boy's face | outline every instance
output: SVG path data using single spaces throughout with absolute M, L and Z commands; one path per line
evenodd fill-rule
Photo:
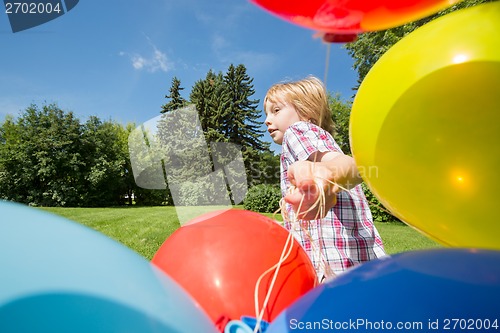
M 264 106 L 266 115 L 265 123 L 273 141 L 277 144 L 282 144 L 285 131 L 293 124 L 301 120 L 295 108 L 291 105 L 287 103 L 283 102 L 272 102 L 267 100 Z

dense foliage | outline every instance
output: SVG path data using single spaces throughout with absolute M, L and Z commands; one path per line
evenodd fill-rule
M 251 187 L 245 197 L 244 204 L 244 209 L 265 213 L 273 213 L 278 210 L 281 197 L 281 191 L 277 185 L 262 184 Z
M 184 102 L 175 104 L 177 107 L 188 104 L 192 107 L 182 109 L 165 106 L 162 111 L 163 115 L 159 122 L 157 136 L 161 142 L 167 143 L 164 148 L 165 154 L 164 160 L 167 182 L 178 203 L 182 205 L 212 205 L 223 204 L 228 193 L 232 204 L 241 203 L 247 187 L 262 183 L 277 183 L 279 174 L 276 170 L 279 166 L 277 158 L 269 149 L 269 143 L 263 141 L 262 123 L 259 119 L 263 112 L 257 109 L 260 100 L 251 98 L 255 92 L 253 88 L 253 79 L 247 74 L 245 66 L 241 64 L 237 66 L 230 65 L 226 73 L 209 71 L 204 79 L 196 81 L 189 95 L 189 103 Z M 179 80 L 174 79 L 168 97 L 172 100 L 165 105 L 173 105 L 174 98 L 179 99 L 181 87 Z M 220 185 L 221 182 L 228 185 Z
M 146 168 L 139 174 L 134 175 L 130 159 L 129 134 L 137 127 L 133 124 L 122 125 L 112 121 L 103 121 L 93 115 L 84 123 L 72 113 L 62 110 L 55 104 L 41 106 L 30 105 L 16 117 L 8 116 L 0 126 L 0 198 L 40 206 L 110 206 L 126 204 L 154 205 L 173 204 L 171 189 L 167 186 L 144 186 L 152 177 L 153 168 Z M 177 133 L 169 138 L 167 149 L 178 152 L 178 157 L 163 151 L 164 156 L 174 156 L 174 163 L 166 158 L 159 162 L 164 166 L 170 166 L 168 170 L 163 169 L 160 183 L 167 183 L 167 175 L 180 178 L 183 182 L 175 189 L 182 200 L 177 204 L 194 205 L 215 204 L 208 198 L 218 196 L 208 174 L 221 169 L 239 154 L 243 159 L 245 176 L 236 187 L 226 188 L 240 194 L 232 197 L 233 203 L 241 203 L 247 184 L 276 183 L 279 176 L 279 163 L 277 158 L 269 149 L 269 144 L 262 140 L 263 132 L 258 121 L 261 111 L 257 109 L 260 100 L 250 98 L 254 93 L 252 80 L 243 65 L 231 65 L 225 74 L 209 71 L 206 78 L 195 83 L 187 101 L 181 95 L 181 81 L 174 76 L 166 101 L 159 111 L 165 118 L 174 111 L 187 105 L 194 105 L 201 121 L 201 130 L 194 128 L 193 133 Z M 224 169 L 226 180 L 235 177 L 234 173 L 241 170 Z M 217 144 L 232 143 L 225 149 L 216 151 Z M 201 146 L 206 150 L 203 155 L 195 148 Z M 161 125 L 159 125 L 158 137 L 162 135 Z
M 0 128 L 0 197 L 7 199 L 33 205 L 56 206 L 105 206 L 121 204 L 125 199 L 125 194 L 129 193 L 133 185 L 133 179 L 130 175 L 126 145 L 128 133 L 126 128 L 113 122 L 103 122 L 96 117 L 90 117 L 87 122 L 81 123 L 72 112 L 64 112 L 56 104 L 40 106 L 31 105 L 15 119 L 8 116 Z

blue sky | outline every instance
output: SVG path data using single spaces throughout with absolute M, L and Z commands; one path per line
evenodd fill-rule
M 208 70 L 225 71 L 230 64 L 244 64 L 250 76 L 254 78 L 255 98 L 262 100 L 269 85 L 287 79 L 298 79 L 311 74 L 323 79 L 325 75 L 327 45 L 314 36 L 314 31 L 293 25 L 274 16 L 246 0 L 183 0 L 117 1 L 81 0 L 73 10 L 54 20 L 28 30 L 12 33 L 6 13 L 0 13 L 0 36 L 2 48 L 0 55 L 0 121 L 7 114 L 16 115 L 32 103 L 40 104 L 56 102 L 63 110 L 74 112 L 83 122 L 89 115 L 95 115 L 104 120 L 114 120 L 124 124 L 129 122 L 142 123 L 158 115 L 174 75 L 181 80 L 186 99 L 194 82 L 205 77 Z M 343 98 L 350 98 L 358 76 L 352 68 L 353 61 L 340 44 L 331 44 L 326 86 L 329 91 L 340 93 Z

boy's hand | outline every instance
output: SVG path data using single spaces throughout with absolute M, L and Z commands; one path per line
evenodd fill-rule
M 336 193 L 341 189 L 327 181 L 333 179 L 332 171 L 320 162 L 298 161 L 290 166 L 288 170 L 288 177 L 291 184 L 295 189 L 285 196 L 284 200 L 292 205 L 294 212 L 298 212 L 300 206 L 300 211 L 297 217 L 299 219 L 310 220 L 323 218 L 332 207 L 336 204 L 337 200 Z M 325 204 L 321 210 L 320 192 L 320 188 L 324 191 Z

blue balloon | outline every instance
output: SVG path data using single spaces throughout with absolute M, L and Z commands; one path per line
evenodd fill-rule
M 99 233 L 76 223 L 40 210 L 13 203 L 0 202 L 0 332 L 94 332 L 205 332 L 216 333 L 216 329 L 210 319 L 190 296 L 174 281 L 135 252 Z
M 491 332 L 500 330 L 500 251 L 468 249 L 437 249 L 404 253 L 369 262 L 350 270 L 333 280 L 319 286 L 304 295 L 280 314 L 270 325 L 265 333 L 350 331 L 363 332 L 388 331 L 426 332 L 435 331 L 484 331 Z

